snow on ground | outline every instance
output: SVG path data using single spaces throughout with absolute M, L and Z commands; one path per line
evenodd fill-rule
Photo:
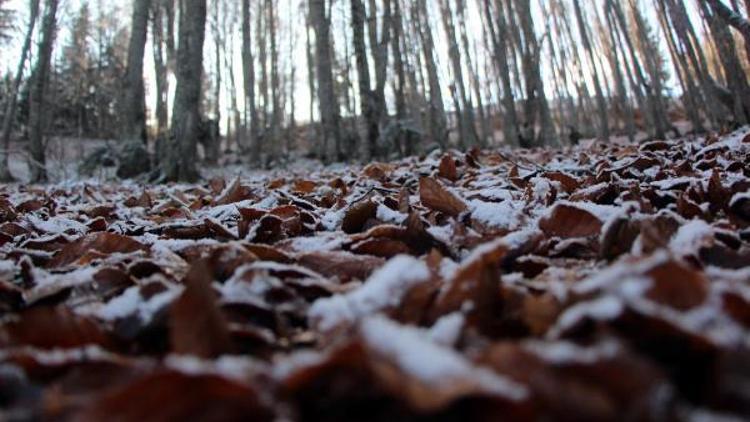
M 693 138 L 641 144 L 588 142 L 563 150 L 434 152 L 426 157 L 362 166 L 323 166 L 308 160 L 267 171 L 248 171 L 239 167 L 208 170 L 206 181 L 196 184 L 149 185 L 109 181 L 104 174 L 85 181 L 55 170 L 56 183 L 48 186 L 0 185 L 0 385 L 12 386 L 0 409 L 41 419 L 83 418 L 92 409 L 128 409 L 148 415 L 153 402 L 133 398 L 157 388 L 159 403 L 182 415 L 218 408 L 226 418 L 273 420 L 322 420 L 345 414 L 347 420 L 509 419 L 639 420 L 741 418 L 750 406 L 750 399 L 740 388 L 750 382 L 750 218 L 750 131 L 746 129 L 717 138 Z

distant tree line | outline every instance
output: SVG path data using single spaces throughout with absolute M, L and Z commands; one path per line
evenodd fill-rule
M 229 150 L 256 166 L 267 166 L 299 151 L 329 162 L 352 159 L 372 160 L 448 147 L 470 148 L 503 145 L 530 147 L 565 145 L 584 137 L 664 137 L 680 134 L 686 126 L 697 132 L 750 124 L 750 22 L 750 0 L 143 0 L 115 4 L 84 1 L 63 20 L 60 0 L 29 0 L 25 13 L 9 13 L 7 0 L 0 0 L 0 43 L 18 40 L 20 56 L 16 68 L 2 79 L 1 89 L 2 145 L 0 153 L 0 180 L 12 180 L 7 161 L 12 139 L 25 139 L 33 181 L 46 181 L 45 140 L 52 135 L 119 140 L 122 162 L 131 164 L 127 175 L 151 171 L 160 180 L 196 180 L 201 159 L 214 164 Z M 61 40 L 63 24 L 68 36 Z

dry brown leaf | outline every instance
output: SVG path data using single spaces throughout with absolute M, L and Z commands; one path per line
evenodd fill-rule
M 419 180 L 419 189 L 420 199 L 423 205 L 433 210 L 442 212 L 447 215 L 455 217 L 464 212 L 468 209 L 467 205 L 455 195 L 446 189 L 442 184 L 431 178 L 424 177 Z
M 201 260 L 193 264 L 184 281 L 185 288 L 180 297 L 172 303 L 170 311 L 170 341 L 173 353 L 192 355 L 203 358 L 210 359 L 231 352 L 233 348 L 230 338 L 226 321 L 216 305 L 216 296 L 211 287 L 213 277 L 207 261 Z

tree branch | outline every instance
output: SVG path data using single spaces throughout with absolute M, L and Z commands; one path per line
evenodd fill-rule
M 702 0 L 706 3 L 709 4 L 711 8 L 724 22 L 733 27 L 743 35 L 746 47 L 748 51 L 748 60 L 750 60 L 750 22 L 724 4 L 721 0 Z

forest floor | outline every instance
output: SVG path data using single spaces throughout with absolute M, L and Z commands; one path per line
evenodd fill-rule
M 213 178 L 196 185 L 72 182 L 46 186 L 0 185 L 0 411 L 12 419 L 104 420 L 116 414 L 123 420 L 539 420 L 694 420 L 741 417 L 750 413 L 750 150 L 750 130 L 730 134 L 628 145 L 590 142 L 562 150 L 456 152 L 357 167 L 336 167 Z

